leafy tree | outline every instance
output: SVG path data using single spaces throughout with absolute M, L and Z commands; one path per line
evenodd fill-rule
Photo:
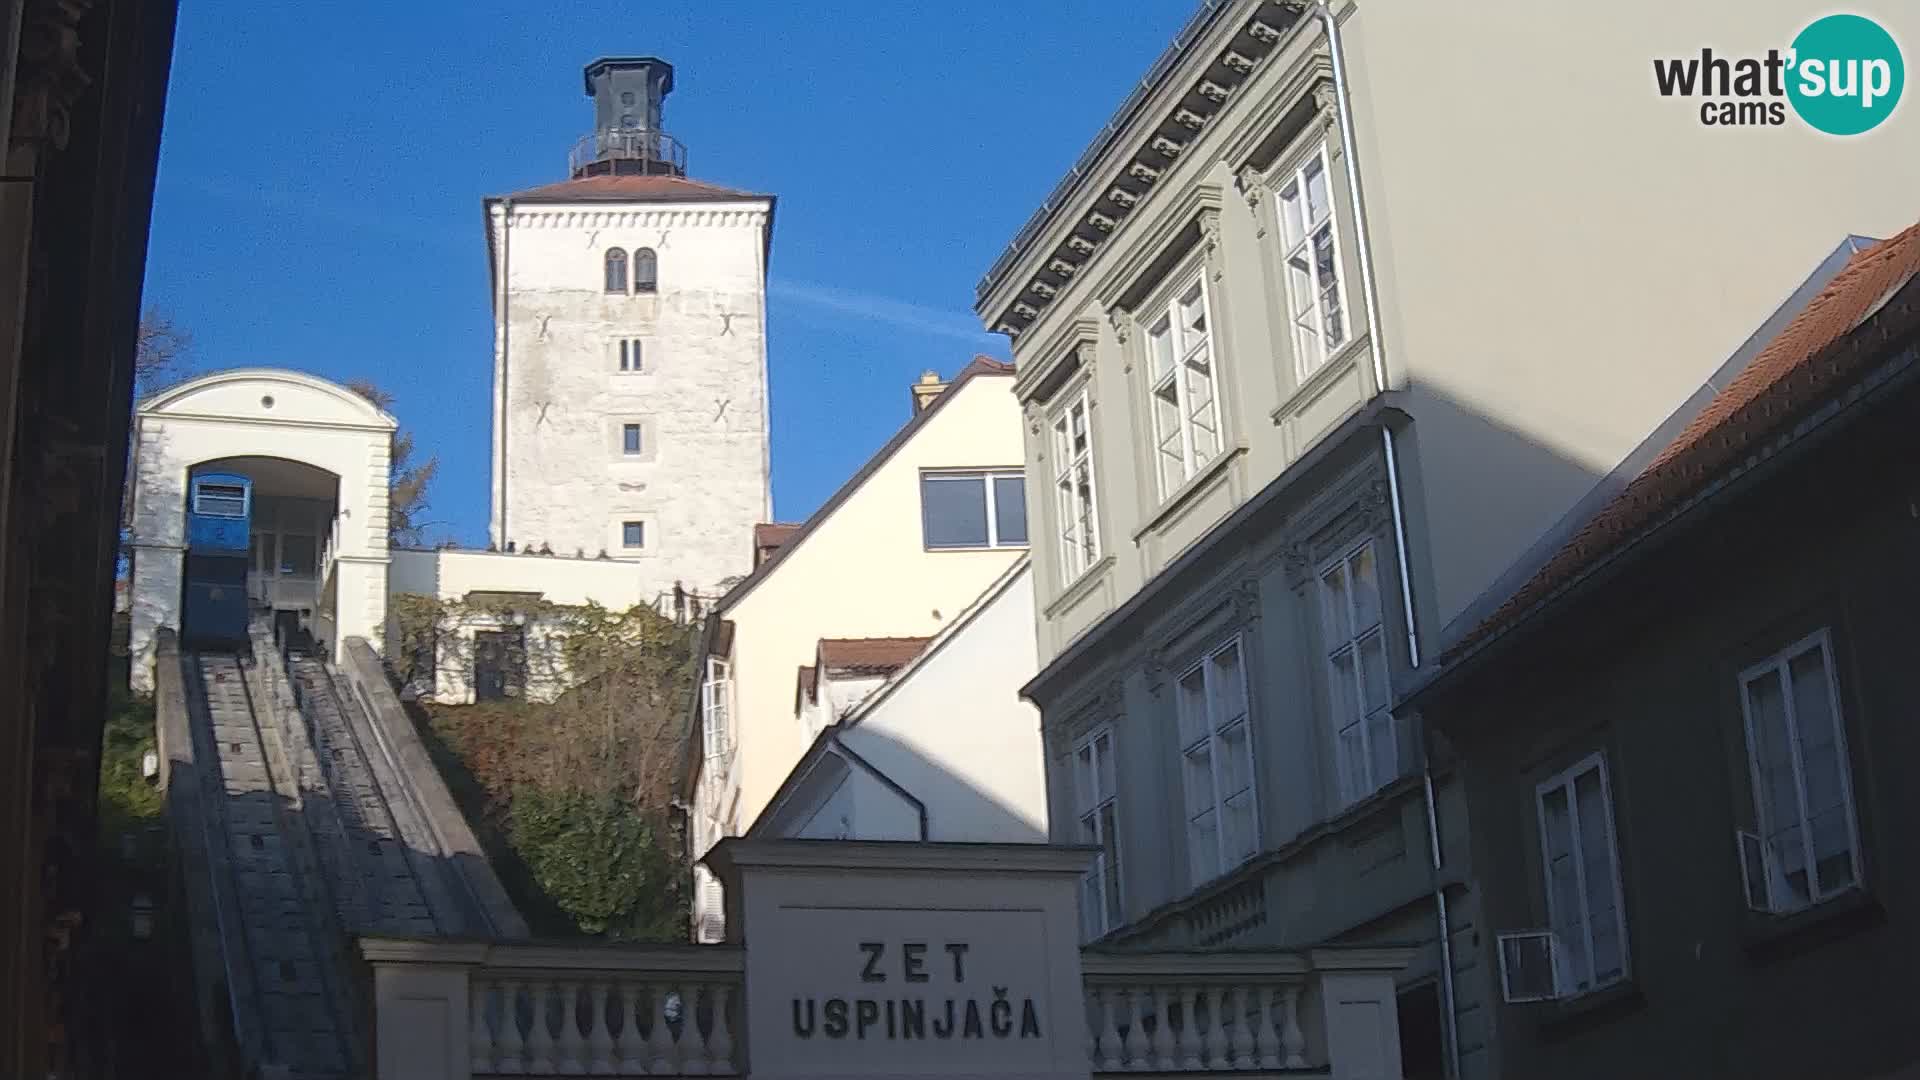
M 148 308 L 143 314 L 139 325 L 134 362 L 135 396 L 143 396 L 162 388 L 180 373 L 192 351 L 192 335 L 173 321 L 171 317 L 155 308 Z
M 390 449 L 389 533 L 391 542 L 397 545 L 418 545 L 428 524 L 422 517 L 430 505 L 426 494 L 438 468 L 437 456 L 416 462 L 414 437 L 403 429 L 397 429 L 392 437 Z M 364 378 L 347 381 L 346 386 L 379 408 L 390 411 L 395 399 L 391 394 Z
M 616 792 L 573 790 L 557 792 L 535 788 L 516 793 L 509 815 L 511 840 L 543 891 L 573 918 L 581 931 L 615 940 L 665 940 L 685 933 L 679 902 L 678 871 L 669 846 L 659 834 L 666 832 Z

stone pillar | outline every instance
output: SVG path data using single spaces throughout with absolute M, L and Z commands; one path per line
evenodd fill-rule
M 129 593 L 130 617 L 131 689 L 138 693 L 152 693 L 155 685 L 154 675 L 156 634 L 161 627 L 179 631 L 185 553 L 180 547 L 168 545 L 136 545 L 133 553 Z
M 1313 950 L 1309 956 L 1318 975 L 1317 1002 L 1325 1055 L 1332 1080 L 1403 1080 L 1397 1015 L 1396 974 L 1405 967 L 1409 950 L 1396 949 Z
M 374 1080 L 471 1080 L 470 974 L 484 960 L 486 945 L 363 938 L 360 945 L 362 955 L 372 969 L 375 1009 Z
M 722 880 L 727 894 L 728 938 L 746 946 L 744 1031 L 747 1073 L 756 1080 L 830 1080 L 850 1076 L 912 1076 L 958 1080 L 1086 1080 L 1089 1075 L 1078 917 L 1078 885 L 1095 849 L 1040 845 L 722 839 L 704 860 Z

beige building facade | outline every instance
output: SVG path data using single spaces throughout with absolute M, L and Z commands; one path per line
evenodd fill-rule
M 705 678 L 698 698 L 685 780 L 693 857 L 697 859 L 722 837 L 744 835 L 828 722 L 798 705 L 802 669 L 818 664 L 823 640 L 930 639 L 963 613 L 1027 551 L 1019 414 L 1009 367 L 977 358 L 934 397 L 915 394 L 913 419 L 811 517 L 719 602 L 709 620 L 701 661 Z M 711 939 L 721 932 L 713 877 L 699 868 L 694 911 L 696 931 Z
M 1481 932 L 1463 858 L 1463 807 L 1443 757 L 1394 709 L 1400 687 L 1477 612 L 1477 600 L 1774 316 L 1820 286 L 1823 261 L 1912 220 L 1920 177 L 1910 108 L 1870 135 L 1837 140 L 1799 122 L 1731 128 L 1701 123 L 1703 101 L 1658 92 L 1655 60 L 1783 49 L 1816 13 L 1788 3 L 1639 4 L 1589 11 L 1514 2 L 1458 7 L 1378 0 L 1322 6 L 1244 0 L 1206 4 L 980 284 L 976 307 L 986 325 L 1011 335 L 1025 420 L 1035 568 L 1041 673 L 1025 690 L 1045 716 L 1053 838 L 1103 847 L 1102 915 L 1086 932 L 1119 944 L 1249 944 L 1327 940 L 1424 941 L 1402 979 L 1402 1031 L 1421 1044 L 1406 1064 L 1478 1075 L 1485 1062 L 1485 974 L 1455 961 L 1451 939 Z M 1871 12 L 1901 40 L 1920 39 L 1915 12 L 1886 5 Z

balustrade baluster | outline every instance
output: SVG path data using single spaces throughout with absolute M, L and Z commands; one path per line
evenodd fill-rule
M 715 983 L 711 990 L 713 1002 L 713 1023 L 709 1046 L 712 1059 L 710 1073 L 717 1075 L 732 1075 L 736 1070 L 732 1060 L 733 1046 L 732 1031 L 727 1013 L 733 997 L 729 984 Z
M 1121 1061 L 1121 1037 L 1119 1033 L 1114 999 L 1122 992 L 1117 989 L 1099 991 L 1098 998 L 1100 1009 L 1098 1032 L 1100 1044 L 1104 1047 L 1104 1053 L 1097 1059 L 1104 1071 L 1117 1071 Z
M 1181 1004 L 1181 1029 L 1180 1050 L 1184 1052 L 1181 1061 L 1182 1067 L 1191 1070 L 1199 1070 L 1203 1067 L 1204 1038 L 1199 1029 L 1198 1018 L 1198 1005 L 1204 994 L 1204 990 L 1194 987 L 1181 987 L 1176 990 Z
M 496 983 L 500 996 L 500 1022 L 495 1035 L 500 1054 L 496 1069 L 502 1075 L 522 1075 L 526 1070 L 525 1045 L 521 1031 L 519 1015 L 523 989 L 521 984 L 507 979 Z
M 581 1032 L 579 1012 L 581 984 L 569 981 L 558 984 L 556 991 L 559 1005 L 558 1056 L 556 1071 L 563 1075 L 584 1075 L 586 1071 L 585 1059 L 586 1041 Z
M 1263 986 L 1256 993 L 1256 1010 L 1253 1023 L 1254 1051 L 1257 1063 L 1262 1069 L 1275 1069 L 1280 1067 L 1280 1050 L 1273 1023 L 1274 991 L 1271 986 Z
M 545 980 L 534 980 L 528 985 L 531 1019 L 526 1047 L 527 1073 L 535 1075 L 551 1075 L 555 1073 L 555 1047 L 549 1025 L 549 992 L 552 985 Z
M 1170 1003 L 1168 989 L 1156 985 L 1152 991 L 1156 1020 L 1153 1038 L 1154 1058 L 1161 1071 L 1170 1071 L 1176 1067 L 1175 1051 L 1176 1046 L 1170 1014 Z
M 615 1071 L 613 1056 L 613 1041 L 608 1014 L 610 984 L 604 980 L 596 980 L 591 985 L 589 993 L 590 1009 L 588 1025 L 589 1045 L 588 1072 L 594 1075 L 613 1075 Z
M 1306 1039 L 1299 1025 L 1298 1008 L 1299 988 L 1294 985 L 1284 988 L 1282 1001 L 1280 1042 L 1283 1068 L 1305 1068 L 1308 1064 L 1306 1053 Z
M 1225 1014 L 1230 1020 L 1227 1030 L 1227 1066 L 1234 1068 L 1248 1068 L 1253 1066 L 1252 1050 L 1253 1043 L 1249 1027 L 1250 993 L 1247 988 L 1236 985 L 1223 991 L 1230 996 L 1230 1004 Z
M 673 1072 L 676 1064 L 672 1059 L 674 1049 L 673 1040 L 666 1018 L 666 1005 L 667 989 L 665 984 L 654 982 L 648 984 L 647 991 L 650 1002 L 652 1021 L 648 1035 L 649 1060 L 648 1073 L 653 1074 L 669 1074 Z M 685 1003 L 681 1002 L 681 1012 L 683 1020 L 685 1016 Z
M 1134 1071 L 1145 1070 L 1150 1065 L 1149 1046 L 1144 1021 L 1150 1010 L 1150 1003 L 1146 1002 L 1147 991 L 1140 987 L 1130 987 L 1125 990 L 1128 1014 L 1128 1030 L 1124 1039 L 1122 1048 L 1127 1068 Z
M 681 1070 L 684 1075 L 706 1075 L 709 1070 L 709 1053 L 705 1039 L 699 1028 L 698 1011 L 701 987 L 697 984 L 681 984 L 677 987 L 680 995 L 682 1025 L 679 1039 Z
M 1206 999 L 1208 1004 L 1206 1048 L 1206 1065 L 1216 1070 L 1230 1067 L 1226 1029 L 1228 1017 L 1228 987 L 1216 987 L 1210 996 L 1202 989 L 1200 996 Z
M 1101 1046 L 1105 1015 L 1103 1004 L 1104 992 L 1099 987 L 1083 987 L 1083 997 L 1087 1015 L 1087 1056 L 1091 1067 L 1098 1069 L 1102 1061 Z
M 470 1072 L 478 1074 L 492 1073 L 494 1066 L 494 1038 L 487 1025 L 486 1014 L 490 986 L 473 979 L 470 986 Z
M 621 1018 L 621 1028 L 616 1040 L 616 1058 L 618 1075 L 641 1075 L 647 1070 L 647 1045 L 641 1033 L 639 1011 L 643 1006 L 640 983 L 629 982 L 614 987 Z

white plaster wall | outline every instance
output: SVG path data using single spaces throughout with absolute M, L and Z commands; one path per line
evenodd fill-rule
M 152 689 L 154 634 L 161 626 L 178 629 L 182 562 L 186 540 L 186 492 L 190 469 L 203 462 L 230 457 L 271 457 L 303 462 L 337 476 L 339 516 L 333 534 L 341 585 L 330 647 L 337 653 L 342 639 L 359 634 L 377 643 L 383 638 L 388 550 L 388 470 L 394 419 L 343 387 L 307 375 L 274 369 L 236 369 L 193 380 L 144 402 L 135 418 L 131 685 L 142 692 Z
M 965 842 L 1046 842 L 1048 819 L 1039 711 L 1018 696 L 1020 687 L 1038 672 L 1038 658 L 1033 616 L 1033 574 L 1024 566 L 1002 591 L 875 700 L 852 717 L 840 741 L 926 805 L 930 840 Z M 869 781 L 854 790 L 854 839 L 878 839 L 898 830 L 902 803 L 883 785 Z
M 557 553 L 632 559 L 644 569 L 644 592 L 670 591 L 675 581 L 713 595 L 722 581 L 751 570 L 751 527 L 770 517 L 764 297 L 768 202 L 734 202 L 549 205 L 524 206 L 492 209 L 495 259 L 504 265 L 505 294 L 496 298 L 495 484 L 492 529 L 496 545 L 549 546 Z M 609 295 L 604 290 L 603 254 L 611 247 L 655 249 L 659 262 L 659 292 L 649 295 Z M 642 373 L 619 372 L 617 340 L 636 337 L 644 341 Z M 619 529 L 625 519 L 645 522 L 646 547 L 636 554 L 621 548 Z M 640 422 L 645 446 L 637 459 L 620 454 L 621 426 Z
M 797 667 L 813 662 L 820 637 L 933 637 L 1025 553 L 1025 549 L 929 551 L 924 548 L 918 480 L 922 468 L 1020 468 L 1021 418 L 1008 375 L 978 375 L 954 391 L 956 395 L 810 535 L 793 547 L 773 572 L 721 613 L 734 623 L 733 652 L 735 752 L 726 770 L 704 769 L 697 786 L 698 805 L 714 805 L 730 833 L 737 834 L 756 818 L 806 748 L 809 740 L 794 714 L 793 695 Z

